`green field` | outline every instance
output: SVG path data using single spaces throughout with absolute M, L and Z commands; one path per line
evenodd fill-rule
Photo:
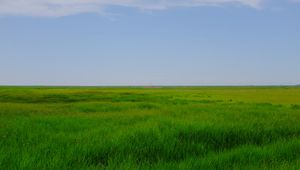
M 300 87 L 162 87 L 158 88 L 142 87 L 103 88 L 89 87 L 0 87 L 0 169 L 6 170 L 13 169 L 56 169 L 157 169 L 205 169 L 300 169 Z

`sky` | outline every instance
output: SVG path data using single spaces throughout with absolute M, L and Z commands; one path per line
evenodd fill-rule
M 0 85 L 68 85 L 101 86 L 144 85 L 148 86 L 161 85 L 289 85 L 300 84 L 300 0 L 25 0 L 0 0 Z

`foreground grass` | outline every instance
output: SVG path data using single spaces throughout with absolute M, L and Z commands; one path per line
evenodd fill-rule
M 216 87 L 140 88 L 76 88 L 0 87 L 0 169 L 300 169 L 300 87 Z

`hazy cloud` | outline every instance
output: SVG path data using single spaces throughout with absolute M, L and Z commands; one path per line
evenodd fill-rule
M 255 8 L 259 8 L 263 0 L 0 0 L 0 15 L 9 15 L 32 16 L 48 16 L 50 17 L 71 15 L 81 13 L 99 13 L 103 12 L 103 8 L 110 6 L 121 6 L 135 8 L 143 10 L 162 10 L 177 7 L 184 7 L 207 6 L 214 5 L 237 4 L 244 5 Z

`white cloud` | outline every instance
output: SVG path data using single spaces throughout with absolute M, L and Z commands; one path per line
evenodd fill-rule
M 109 6 L 120 6 L 129 7 L 146 10 L 162 10 L 177 7 L 186 7 L 203 6 L 216 5 L 235 4 L 239 4 L 249 6 L 255 8 L 259 8 L 263 0 L 0 0 L 0 15 L 9 15 L 32 16 L 48 16 L 50 17 L 71 15 L 81 13 L 95 13 L 102 12 L 104 7 Z

